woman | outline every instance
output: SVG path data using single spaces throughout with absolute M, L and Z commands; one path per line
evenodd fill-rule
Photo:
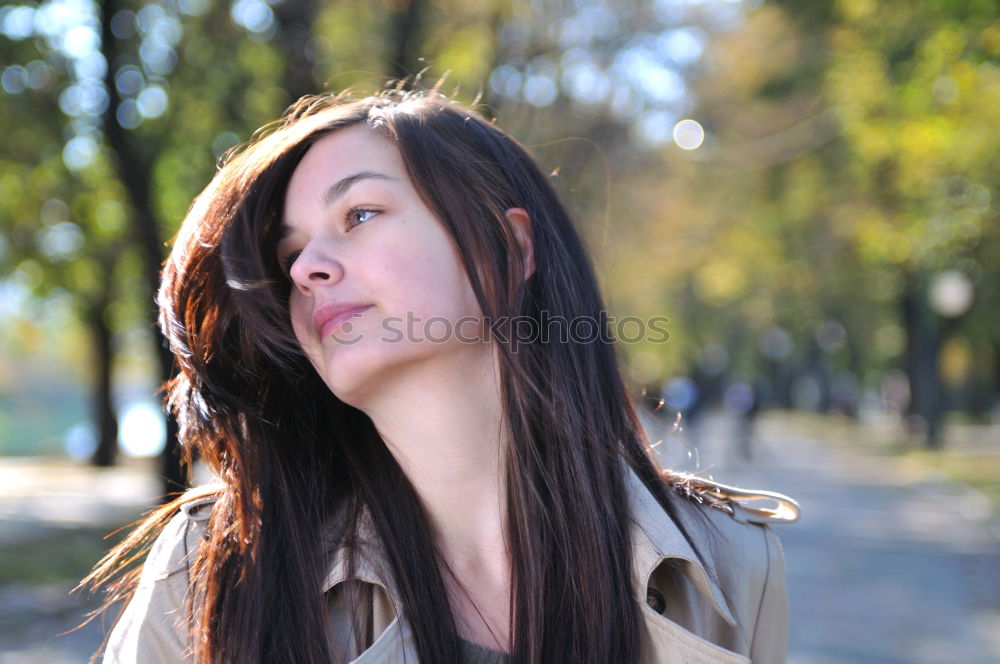
M 517 142 L 469 110 L 435 93 L 395 90 L 353 101 L 343 95 L 306 97 L 222 168 L 192 206 L 166 263 L 160 295 L 161 323 L 181 370 L 169 388 L 169 404 L 180 420 L 182 442 L 208 464 L 219 483 L 188 493 L 156 513 L 88 577 L 103 583 L 137 546 L 159 532 L 143 568 L 113 584 L 110 600 L 129 599 L 107 645 L 106 662 L 361 662 L 576 662 L 775 662 L 784 660 L 787 614 L 780 547 L 766 522 L 795 519 L 795 504 L 775 494 L 748 494 L 657 470 L 620 377 L 591 263 L 565 209 L 538 165 Z M 572 340 L 538 324 L 541 320 L 576 321 Z M 736 498 L 777 500 L 778 510 L 745 508 Z M 581 320 L 599 333 L 580 338 Z

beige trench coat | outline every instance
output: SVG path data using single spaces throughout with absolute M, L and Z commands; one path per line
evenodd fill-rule
M 783 495 L 766 492 L 748 492 L 715 484 L 715 495 L 725 497 L 729 512 L 671 493 L 684 522 L 710 566 L 702 566 L 677 527 L 638 478 L 628 470 L 634 556 L 635 594 L 646 601 L 641 603 L 641 664 L 777 664 L 785 661 L 788 618 L 782 549 L 769 524 L 798 518 L 798 505 Z M 211 501 L 210 497 L 189 503 L 168 525 L 151 548 L 138 589 L 110 636 L 104 660 L 105 664 L 176 664 L 184 662 L 188 641 L 185 630 L 186 552 L 193 550 L 203 533 Z M 350 622 L 338 586 L 348 580 L 342 551 L 333 558 L 324 585 L 330 604 L 331 639 L 352 653 L 358 637 L 364 650 L 352 664 L 397 664 L 417 662 L 413 636 L 407 621 L 393 610 L 394 584 L 377 570 L 384 569 L 376 538 L 363 539 L 370 544 L 363 546 L 352 577 L 370 585 L 363 623 L 369 625 L 370 633 L 356 637 L 350 633 Z M 721 537 L 710 534 L 694 519 L 696 510 L 703 510 L 717 526 Z M 771 501 L 771 509 L 755 508 L 764 499 Z M 361 532 L 372 533 L 370 524 L 362 524 Z

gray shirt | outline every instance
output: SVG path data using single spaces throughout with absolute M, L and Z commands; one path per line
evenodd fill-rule
M 485 647 L 460 638 L 459 643 L 461 651 L 461 664 L 505 664 L 509 661 L 509 657 L 505 654 L 498 651 L 491 650 Z

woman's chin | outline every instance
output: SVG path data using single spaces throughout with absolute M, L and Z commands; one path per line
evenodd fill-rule
M 370 391 L 373 381 L 371 367 L 361 365 L 361 363 L 347 361 L 346 358 L 337 357 L 326 362 L 324 370 L 320 372 L 323 381 L 334 395 L 343 402 L 356 407 L 360 407 L 360 402 L 364 400 L 364 394 Z
M 367 345 L 363 343 L 355 346 L 330 348 L 323 354 L 322 368 L 317 367 L 321 377 L 327 386 L 338 399 L 361 410 L 379 392 L 385 389 L 387 380 L 398 378 L 399 361 L 389 350 L 376 344 Z
M 376 399 L 394 391 L 402 385 L 413 385 L 415 377 L 428 371 L 434 363 L 441 361 L 441 347 L 430 344 L 408 344 L 360 343 L 351 347 L 325 348 L 321 362 L 317 369 L 322 379 L 334 395 L 343 402 L 363 410 Z

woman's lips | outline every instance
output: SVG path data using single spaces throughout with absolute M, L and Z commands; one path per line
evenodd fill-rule
M 326 338 L 339 329 L 341 325 L 351 319 L 356 315 L 372 307 L 373 305 L 361 303 L 329 303 L 320 306 L 314 312 L 313 317 L 314 329 L 321 338 Z

